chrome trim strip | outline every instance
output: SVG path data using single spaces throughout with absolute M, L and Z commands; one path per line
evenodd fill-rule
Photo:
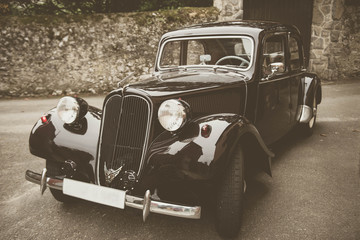
M 268 80 L 264 78 L 263 78 L 260 80 L 259 84 L 263 84 L 268 83 L 280 81 L 285 79 L 289 79 L 295 77 L 297 77 L 303 74 L 302 72 L 300 73 L 299 73 L 292 75 L 288 75 L 278 78 L 274 79 L 270 79 Z
M 104 121 L 103 117 L 104 119 L 107 104 L 111 98 L 112 99 L 114 97 L 123 97 L 118 94 L 112 96 L 105 102 L 103 112 L 101 121 L 100 134 L 98 147 L 97 151 L 96 166 L 96 174 L 95 183 L 98 185 L 100 185 L 99 169 L 100 155 L 100 151 L 102 143 L 103 129 Z
M 151 200 L 150 195 L 150 191 L 148 195 L 145 199 L 129 195 L 125 195 L 125 206 L 147 211 L 147 207 L 149 206 L 149 212 L 151 212 L 171 216 L 192 219 L 200 219 L 201 215 L 201 206 L 187 206 Z M 63 191 L 62 190 L 63 180 L 54 178 L 46 177 L 46 183 L 47 187 Z M 25 178 L 30 182 L 40 185 L 41 179 L 41 174 L 37 173 L 27 170 L 25 174 Z

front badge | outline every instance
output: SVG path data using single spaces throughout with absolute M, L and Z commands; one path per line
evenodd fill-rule
M 111 169 L 107 169 L 106 163 L 104 163 L 104 170 L 106 183 L 109 185 L 118 175 L 121 171 L 123 167 L 122 165 L 120 168 L 119 168 L 115 170 Z

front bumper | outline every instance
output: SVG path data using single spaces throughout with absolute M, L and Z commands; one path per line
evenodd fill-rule
M 128 195 L 124 192 L 120 190 L 116 190 L 111 188 L 111 191 L 117 191 L 121 193 L 125 194 L 125 206 L 143 210 L 143 220 L 145 221 L 150 212 L 162 214 L 172 216 L 193 219 L 199 219 L 201 215 L 201 206 L 186 206 L 168 203 L 157 201 L 151 199 L 149 190 L 146 191 L 144 198 L 135 197 L 135 196 Z M 63 184 L 64 180 L 55 178 L 47 177 L 46 174 L 46 167 L 41 174 L 37 173 L 27 170 L 25 176 L 26 180 L 36 184 L 40 185 L 41 194 L 45 191 L 47 187 L 63 191 Z M 115 207 L 118 206 L 111 205 L 91 199 L 84 197 L 79 197 L 91 201 Z M 93 189 L 98 187 L 104 188 L 104 187 L 92 184 L 91 183 Z M 80 184 L 88 184 L 84 183 L 76 181 Z

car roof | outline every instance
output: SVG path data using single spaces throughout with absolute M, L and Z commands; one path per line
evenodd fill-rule
M 162 40 L 169 38 L 178 37 L 184 37 L 204 35 L 219 35 L 243 34 L 252 36 L 257 37 L 261 31 L 293 31 L 298 32 L 298 30 L 295 26 L 283 24 L 277 22 L 263 21 L 255 21 L 251 20 L 245 21 L 235 21 L 215 22 L 205 23 L 193 25 L 185 28 L 174 31 L 169 32 L 163 35 Z

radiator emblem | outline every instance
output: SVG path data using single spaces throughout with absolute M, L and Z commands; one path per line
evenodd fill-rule
M 109 184 L 116 178 L 121 171 L 123 167 L 122 165 L 120 168 L 119 168 L 115 170 L 111 169 L 107 169 L 106 163 L 104 163 L 104 170 L 106 183 Z

